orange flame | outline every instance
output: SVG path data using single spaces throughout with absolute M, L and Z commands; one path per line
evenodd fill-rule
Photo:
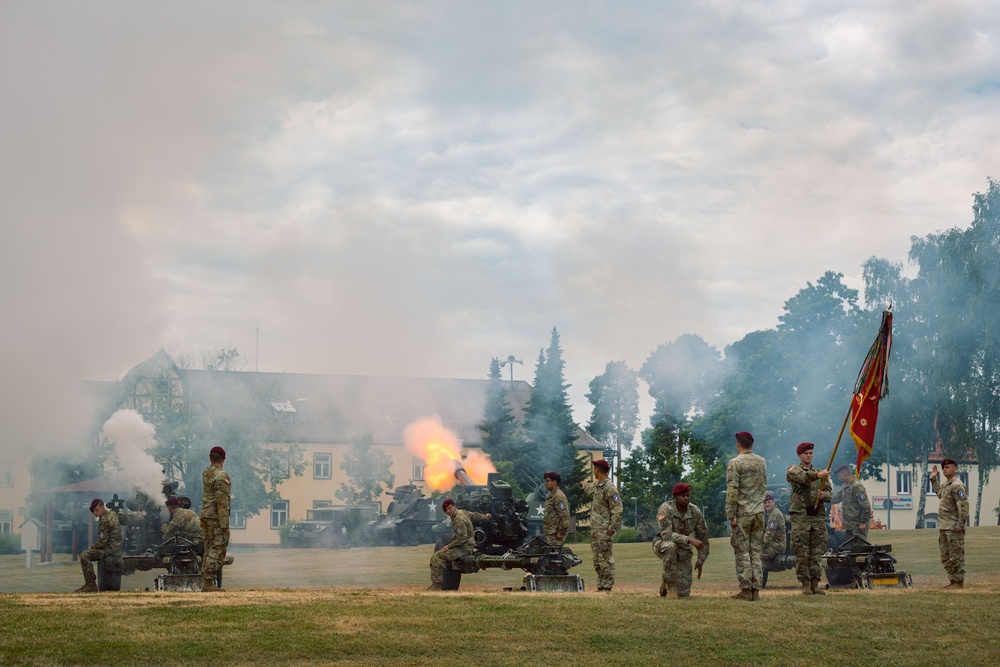
M 463 463 L 461 455 L 461 443 L 457 436 L 442 425 L 438 417 L 420 419 L 407 426 L 404 431 L 404 437 L 407 448 L 410 452 L 424 461 L 424 479 L 433 491 L 447 491 L 456 484 L 455 471 L 459 466 L 464 468 L 474 484 L 486 484 L 488 472 L 496 472 L 494 467 L 488 456 L 477 451 L 471 451 Z

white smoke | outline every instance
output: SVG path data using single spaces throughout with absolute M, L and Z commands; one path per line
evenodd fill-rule
M 156 443 L 154 426 L 146 422 L 139 413 L 131 409 L 121 409 L 114 413 L 104 424 L 101 435 L 113 448 L 110 465 L 117 474 L 131 485 L 137 488 L 155 502 L 161 499 L 163 478 L 162 466 L 148 452 Z

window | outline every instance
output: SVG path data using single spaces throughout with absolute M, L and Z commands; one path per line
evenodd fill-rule
M 424 463 L 421 459 L 413 458 L 413 480 L 424 480 Z
M 230 529 L 246 529 L 247 521 L 245 513 L 236 511 L 235 510 L 231 512 L 230 519 Z
M 5 488 L 13 488 L 13 462 L 0 462 L 0 487 Z
M 928 475 L 926 477 L 924 485 L 926 494 L 931 495 L 936 495 L 933 490 L 932 485 L 932 481 L 934 478 L 933 474 L 928 471 Z M 945 481 L 944 475 L 939 472 L 938 481 L 942 483 Z
M 12 531 L 13 515 L 13 511 L 5 510 L 0 510 L 0 534 L 10 534 Z
M 905 495 L 911 493 L 911 471 L 897 471 L 896 478 L 896 490 L 898 495 Z
M 331 479 L 332 473 L 332 454 L 328 453 L 314 453 L 314 479 Z
M 272 477 L 276 479 L 286 479 L 290 477 L 290 472 L 289 458 L 286 456 L 281 456 L 273 463 L 272 472 Z
M 333 503 L 329 500 L 313 500 L 313 509 L 332 507 Z
M 271 517 L 270 528 L 274 530 L 280 529 L 287 520 L 288 518 L 289 505 L 288 501 L 276 501 L 271 504 L 271 509 L 270 513 Z
M 958 472 L 958 476 L 961 483 L 965 486 L 968 491 L 969 488 L 969 478 L 967 472 Z
M 933 529 L 937 528 L 938 524 L 938 516 L 936 513 L 925 515 L 925 529 Z

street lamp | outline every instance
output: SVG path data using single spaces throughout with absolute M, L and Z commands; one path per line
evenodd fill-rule
M 634 527 L 637 531 L 637 523 L 638 519 L 637 508 L 637 497 L 633 497 L 630 499 L 632 499 L 634 506 Z

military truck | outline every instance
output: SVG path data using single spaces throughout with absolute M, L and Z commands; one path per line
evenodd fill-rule
M 378 514 L 378 506 L 336 506 L 308 509 L 305 520 L 295 522 L 286 533 L 284 545 L 291 547 L 344 548 L 367 545 L 368 541 L 367 525 L 376 519 Z

